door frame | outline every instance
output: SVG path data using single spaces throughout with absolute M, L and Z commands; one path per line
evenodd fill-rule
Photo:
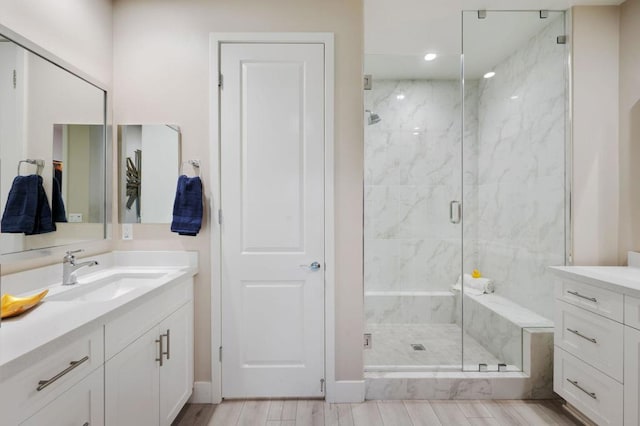
M 221 193 L 220 140 L 220 92 L 218 88 L 218 75 L 220 74 L 221 48 L 222 43 L 263 43 L 274 44 L 279 43 L 324 44 L 324 132 L 325 136 L 324 143 L 324 211 L 325 221 L 324 242 L 325 264 L 324 322 L 325 364 L 325 400 L 332 401 L 335 396 L 335 241 L 334 173 L 334 33 L 305 33 L 307 32 L 275 33 L 210 33 L 210 65 L 209 69 L 210 95 L 210 156 L 211 172 L 210 179 L 211 197 L 210 202 L 211 258 L 211 401 L 216 404 L 222 401 L 222 364 L 219 357 L 219 349 L 222 343 L 222 327 L 221 266 L 222 244 L 218 212 Z

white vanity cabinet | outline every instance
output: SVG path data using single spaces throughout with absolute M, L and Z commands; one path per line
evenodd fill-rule
M 93 425 L 103 425 L 103 399 L 94 391 L 98 386 L 102 392 L 103 385 L 103 331 L 101 326 L 88 333 L 68 340 L 60 345 L 19 373 L 0 383 L 0 423 L 9 425 L 26 424 L 39 424 L 30 418 L 36 414 L 36 419 L 42 416 L 41 412 L 63 412 L 69 400 L 78 398 L 78 411 L 85 420 L 81 422 L 65 422 L 66 417 L 57 418 L 41 424 L 53 425 L 82 424 L 88 421 Z M 90 379 L 86 377 L 96 371 L 101 371 L 97 376 Z
M 624 357 L 625 359 L 624 368 L 624 426 L 640 425 L 640 335 L 640 331 L 630 327 L 625 327 L 624 344 Z
M 625 426 L 639 426 L 640 419 L 640 297 L 634 297 L 640 293 L 640 269 L 628 267 L 558 267 L 553 269 L 563 278 L 556 286 L 555 341 L 554 368 L 554 391 L 598 425 Z
M 170 425 L 192 393 L 193 381 L 193 290 L 192 281 L 188 280 L 120 317 L 105 326 L 105 351 L 107 358 L 105 365 L 105 425 L 121 426 L 130 425 Z
M 80 382 L 64 393 L 21 424 L 25 426 L 65 426 L 69 425 L 90 426 L 98 426 L 104 424 L 104 402 L 103 367 L 100 367 Z

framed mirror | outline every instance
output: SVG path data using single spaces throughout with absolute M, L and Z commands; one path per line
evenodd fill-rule
M 177 179 L 180 173 L 181 159 L 181 138 L 180 127 L 173 125 L 131 124 L 118 126 L 119 168 L 119 213 L 120 223 L 170 223 L 172 219 L 172 212 Z
M 95 84 L 4 37 L 0 37 L 0 211 L 2 218 L 0 229 L 0 255 L 5 255 L 69 244 L 105 239 L 106 226 L 106 92 Z

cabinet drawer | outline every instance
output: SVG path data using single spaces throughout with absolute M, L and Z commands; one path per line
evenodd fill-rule
M 100 426 L 104 424 L 104 375 L 103 368 L 100 367 L 88 376 L 61 395 L 20 425 L 27 426 L 40 426 L 45 425 L 50 426 L 83 425 Z
M 21 372 L 0 384 L 0 413 L 2 413 L 2 421 L 7 420 L 7 415 L 11 420 L 6 424 L 16 424 L 30 416 L 59 396 L 103 364 L 103 330 L 101 326 L 89 334 L 71 341 L 63 348 L 51 354 L 43 354 L 43 359 Z M 38 385 L 42 381 L 48 381 L 48 385 Z
M 554 356 L 554 391 L 560 395 L 584 414 L 599 425 L 607 425 L 618 426 L 623 424 L 623 385 L 556 346 Z
M 623 382 L 623 338 L 624 328 L 622 324 L 561 301 L 556 301 L 555 324 L 554 341 L 556 345 L 574 355 L 620 382 Z
M 631 296 L 625 295 L 624 298 L 624 324 L 640 330 L 640 299 Z
M 105 325 L 105 360 L 110 359 L 139 337 L 155 326 L 166 317 L 188 301 L 193 299 L 193 278 L 189 279 L 160 294 L 152 299 L 114 319 Z
M 623 322 L 623 296 L 624 295 L 572 280 L 564 279 L 555 286 L 556 295 L 556 299 L 558 299 L 601 315 L 619 322 Z

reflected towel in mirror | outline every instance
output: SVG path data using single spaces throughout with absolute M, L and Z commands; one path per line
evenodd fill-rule
M 52 214 L 54 222 L 67 222 L 66 212 L 63 199 L 62 197 L 60 181 L 57 176 L 54 176 L 52 184 Z
M 202 183 L 199 177 L 188 177 L 185 175 L 180 175 L 178 180 L 173 210 L 173 218 L 170 231 L 179 233 L 180 235 L 195 236 L 199 231 L 201 227 L 203 213 L 202 192 Z
M 51 210 L 43 185 L 43 180 L 41 176 L 37 175 L 29 175 L 27 176 L 16 176 L 13 181 L 5 207 L 0 226 L 0 231 L 4 233 L 23 233 L 27 235 L 47 233 L 57 230 L 53 222 Z

